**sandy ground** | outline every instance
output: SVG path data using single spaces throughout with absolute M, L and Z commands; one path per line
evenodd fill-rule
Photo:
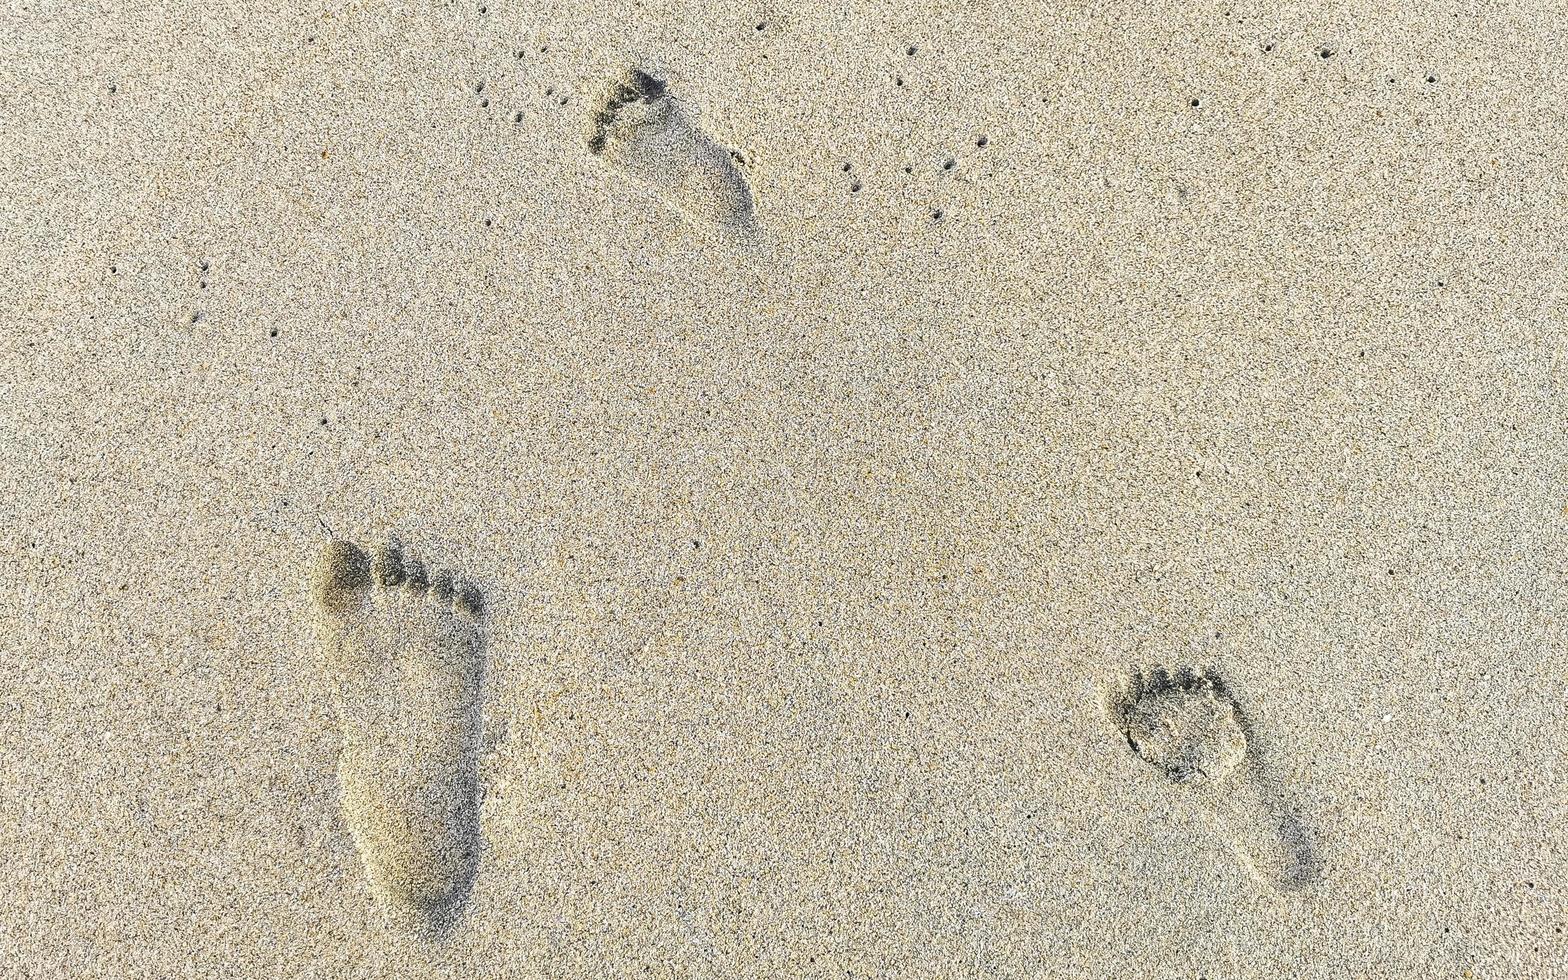
M 0 974 L 9 977 L 1568 977 L 1568 599 L 1568 170 L 1568 16 L 1556 5 L 1364 5 L 858 5 L 456 3 L 433 7 L 11 3 L 0 14 L 0 885 Z M 480 866 L 456 926 L 437 940 L 402 929 L 370 888 L 339 802 L 340 728 L 316 630 L 311 571 L 329 537 L 371 542 L 391 533 L 471 578 L 487 595 Z M 1138 668 L 1210 667 L 1248 718 L 1248 766 L 1301 833 L 1315 873 L 1298 888 L 1259 872 L 1236 825 L 1134 753 L 1106 704 Z M 738 154 L 756 232 L 744 242 L 586 145 L 606 88 L 634 66 L 665 83 L 695 132 Z

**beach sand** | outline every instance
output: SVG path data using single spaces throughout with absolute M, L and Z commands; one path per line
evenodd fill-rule
M 1568 400 L 1567 15 L 1553 5 L 1142 5 L 546 3 L 93 6 L 35 1 L 0 11 L 0 856 L 0 975 L 8 977 L 1568 977 Z M 390 539 L 462 579 L 395 599 L 356 562 Z M 483 600 L 482 619 L 447 608 L 464 587 Z

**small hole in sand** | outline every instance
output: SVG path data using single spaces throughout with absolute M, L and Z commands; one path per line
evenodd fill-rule
M 207 260 L 203 259 L 198 262 L 199 271 L 205 272 L 209 270 L 210 264 Z
M 524 58 L 525 52 L 520 49 L 514 53 L 516 58 L 520 60 Z
M 1272 43 L 1265 43 L 1262 50 L 1266 53 L 1273 52 L 1275 45 Z
M 117 86 L 111 82 L 108 86 L 108 92 L 111 94 L 115 94 L 117 91 Z
M 117 274 L 117 267 L 112 265 L 111 264 L 110 269 L 111 274 Z
M 482 98 L 479 103 L 481 108 L 488 108 L 489 104 L 489 100 L 486 98 Z
M 476 94 L 483 93 L 485 88 L 485 82 L 481 81 L 475 84 L 475 90 Z
M 977 148 L 984 148 L 988 145 L 989 141 L 988 137 L 982 135 L 976 139 L 975 144 Z
M 944 212 L 940 209 L 936 209 L 931 212 L 931 217 L 933 221 L 941 221 L 944 216 Z
M 906 174 L 913 174 L 913 165 L 905 165 L 903 169 Z
M 544 93 L 547 96 L 554 96 L 554 90 L 553 86 L 545 88 Z
M 853 193 L 858 193 L 862 188 L 862 184 L 858 181 L 854 181 L 850 186 L 850 191 Z
M 1334 53 L 1330 48 L 1325 47 L 1319 49 L 1319 54 L 1321 58 L 1326 59 L 1330 58 Z
M 756 30 L 760 32 L 765 30 L 766 26 L 766 22 L 761 22 L 756 25 Z
M 942 169 L 945 171 L 952 171 L 956 166 L 956 160 L 952 158 L 948 158 L 943 164 Z
M 1435 83 L 1437 80 L 1434 75 L 1428 75 L 1425 80 L 1429 83 Z
M 488 228 L 492 227 L 493 221 L 489 218 L 484 218 L 483 223 L 484 227 Z
M 519 123 L 523 122 L 523 113 L 520 111 L 515 114 L 514 118 L 514 122 Z
M 279 329 L 274 327 L 270 329 L 269 334 L 270 337 L 275 338 L 279 336 Z
M 900 76 L 895 76 L 895 85 L 901 87 L 904 85 L 904 79 Z
M 1192 98 L 1189 103 L 1191 107 L 1196 108 L 1201 105 L 1201 100 L 1197 98 Z
M 846 173 L 850 171 L 852 167 L 851 163 L 845 161 L 841 166 L 841 170 Z
M 917 47 L 911 44 L 906 50 L 906 56 L 912 57 L 916 55 L 917 51 Z

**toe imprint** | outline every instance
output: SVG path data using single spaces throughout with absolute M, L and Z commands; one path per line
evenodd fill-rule
M 401 544 L 394 538 L 377 549 L 371 565 L 374 579 L 382 586 L 389 588 L 400 584 L 406 576 Z
M 427 571 L 423 562 L 416 558 L 409 561 L 405 564 L 406 575 L 405 586 L 409 591 L 417 594 L 422 593 L 429 587 L 429 581 Z

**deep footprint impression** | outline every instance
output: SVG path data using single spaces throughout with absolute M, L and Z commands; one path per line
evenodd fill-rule
M 1156 668 L 1135 673 L 1112 696 L 1108 709 L 1134 754 L 1170 780 L 1189 789 L 1229 831 L 1232 842 L 1254 871 L 1279 889 L 1292 890 L 1311 884 L 1316 879 L 1316 861 L 1305 829 L 1283 803 L 1281 795 L 1266 778 L 1245 716 L 1214 670 Z
M 588 149 L 648 186 L 676 206 L 705 223 L 745 239 L 756 233 L 753 197 L 747 179 L 736 165 L 736 155 L 704 134 L 668 91 L 664 82 L 643 71 L 634 69 L 625 73 L 601 100 L 590 118 Z
M 395 540 L 377 551 L 374 559 L 353 544 L 333 540 L 320 556 L 315 587 L 323 647 L 342 724 L 340 767 L 341 805 L 373 891 L 397 908 L 413 914 L 421 926 L 439 932 L 450 924 L 471 890 L 481 850 L 478 810 L 478 749 L 482 728 L 480 695 L 484 670 L 483 603 L 478 591 L 446 573 L 429 573 L 418 559 L 405 559 Z

